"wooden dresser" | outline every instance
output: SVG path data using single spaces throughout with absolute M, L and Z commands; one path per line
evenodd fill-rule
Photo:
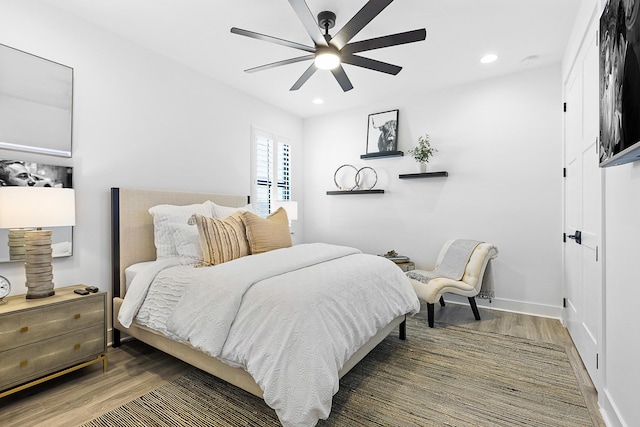
M 85 284 L 61 288 L 56 288 L 54 296 L 38 299 L 26 299 L 24 295 L 9 297 L 6 304 L 0 305 L 0 397 L 4 396 L 102 360 L 104 372 L 107 370 L 106 347 L 106 293 L 102 292 L 79 295 L 73 292 L 76 289 L 85 289 Z

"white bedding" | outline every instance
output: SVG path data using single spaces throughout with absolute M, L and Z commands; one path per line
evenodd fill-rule
M 158 268 L 157 264 L 137 274 L 125 299 L 118 319 L 125 326 L 136 316 L 136 321 L 158 330 L 175 339 L 185 341 L 233 366 L 240 366 L 249 372 L 264 392 L 265 402 L 274 409 L 284 426 L 312 426 L 329 415 L 333 395 L 337 392 L 339 383 L 338 372 L 354 352 L 398 315 L 419 312 L 419 302 L 408 279 L 391 261 L 374 255 L 366 255 L 353 248 L 316 243 L 296 246 L 242 258 L 213 267 L 201 268 L 167 264 Z
M 143 271 L 151 264 L 155 263 L 157 261 L 146 261 L 144 262 L 137 263 L 130 266 L 125 269 L 125 290 L 128 290 L 130 285 L 135 277 L 139 272 Z

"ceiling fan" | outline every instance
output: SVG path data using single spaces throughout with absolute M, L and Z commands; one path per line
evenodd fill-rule
M 360 52 L 409 43 L 425 40 L 426 32 L 425 28 L 349 43 L 349 41 L 394 0 L 369 0 L 352 19 L 348 22 L 332 37 L 327 30 L 334 28 L 336 16 L 334 12 L 326 11 L 320 12 L 316 20 L 304 0 L 288 0 L 297 15 L 314 43 L 314 47 L 234 27 L 230 29 L 232 33 L 270 42 L 311 53 L 310 54 L 275 62 L 245 70 L 250 73 L 308 60 L 315 60 L 289 90 L 297 90 L 319 69 L 329 69 L 345 92 L 353 89 L 353 85 L 347 76 L 342 64 L 348 64 L 394 75 L 398 74 L 403 67 L 360 56 L 355 54 Z

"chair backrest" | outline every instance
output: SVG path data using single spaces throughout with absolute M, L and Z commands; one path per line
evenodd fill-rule
M 479 290 L 482 284 L 482 278 L 490 260 L 497 257 L 498 251 L 494 244 L 483 242 L 478 245 L 474 250 L 465 268 L 464 274 L 461 280 Z M 439 265 L 448 249 L 455 240 L 448 240 L 443 246 L 439 254 L 436 265 Z

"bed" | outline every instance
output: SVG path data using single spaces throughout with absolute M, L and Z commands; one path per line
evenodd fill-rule
M 155 206 L 166 204 L 181 206 L 201 203 L 209 201 L 217 205 L 232 208 L 242 208 L 249 204 L 248 196 L 202 193 L 112 188 L 111 194 L 113 305 L 113 346 L 118 347 L 121 343 L 121 333 L 144 342 L 265 400 L 275 410 L 283 426 L 315 425 L 318 420 L 329 416 L 331 398 L 337 391 L 337 380 L 348 372 L 377 345 L 397 327 L 399 331 L 399 338 L 404 340 L 406 335 L 406 316 L 419 311 L 419 302 L 408 280 L 397 267 L 381 257 L 362 254 L 349 248 L 320 244 L 298 245 L 257 255 L 251 255 L 211 268 L 197 268 L 175 265 L 166 269 L 167 277 L 173 277 L 168 273 L 174 268 L 179 271 L 197 272 L 198 277 L 203 277 L 219 271 L 227 271 L 227 275 L 234 262 L 243 266 L 244 271 L 257 271 L 270 270 L 271 266 L 286 264 L 288 259 L 294 259 L 290 272 L 283 274 L 274 270 L 271 276 L 264 279 L 246 279 L 255 281 L 243 290 L 234 291 L 239 285 L 234 285 L 230 294 L 239 293 L 238 304 L 248 311 L 250 302 L 257 298 L 272 299 L 269 293 L 265 293 L 267 283 L 277 282 L 278 286 L 291 276 L 290 281 L 300 284 L 317 281 L 316 276 L 324 276 L 325 265 L 333 264 L 350 265 L 346 276 L 367 278 L 366 286 L 371 286 L 372 292 L 359 292 L 368 300 L 374 301 L 372 294 L 378 292 L 374 282 L 380 278 L 385 281 L 387 275 L 400 285 L 394 285 L 390 295 L 383 295 L 382 299 L 392 301 L 388 306 L 377 308 L 378 302 L 368 302 L 364 309 L 372 311 L 360 314 L 360 309 L 339 315 L 355 319 L 361 317 L 375 319 L 376 325 L 354 326 L 357 330 L 370 331 L 363 337 L 355 336 L 355 341 L 361 340 L 353 350 L 338 350 L 344 354 L 343 360 L 337 357 L 336 378 L 330 392 L 328 407 L 320 407 L 300 408 L 300 402 L 293 402 L 296 406 L 292 408 L 285 407 L 289 405 L 282 396 L 273 396 L 273 383 L 287 377 L 287 371 L 293 371 L 292 377 L 303 375 L 306 368 L 315 369 L 317 365 L 332 365 L 324 360 L 313 360 L 315 356 L 291 359 L 295 356 L 285 356 L 286 366 L 271 366 L 275 363 L 284 363 L 272 361 L 270 366 L 261 366 L 271 353 L 277 353 L 268 349 L 265 353 L 265 345 L 258 342 L 237 338 L 231 333 L 218 344 L 202 343 L 203 332 L 184 327 L 192 335 L 178 336 L 181 327 L 175 327 L 176 333 L 158 330 L 134 319 L 131 323 L 119 321 L 122 309 L 123 319 L 131 309 L 125 303 L 128 281 L 128 267 L 141 265 L 156 260 L 157 252 L 154 242 L 154 222 L 148 210 Z M 201 298 L 193 296 L 193 289 L 211 289 L 198 285 L 206 285 L 204 282 L 188 286 L 191 297 L 186 294 L 181 296 L 175 304 L 174 312 L 166 323 L 170 326 L 178 321 L 173 319 L 183 317 L 190 310 L 179 309 L 178 303 L 188 307 L 202 303 L 202 308 L 209 307 L 210 302 L 200 302 Z M 282 344 L 282 350 L 276 351 L 284 353 L 284 348 L 293 346 L 298 341 L 305 342 L 305 331 L 310 326 L 303 321 L 286 322 L 286 330 L 291 330 L 288 336 L 293 337 Z M 252 321 L 238 319 L 252 319 L 253 313 L 242 316 L 239 310 L 236 319 L 228 326 L 231 330 L 246 333 L 242 328 L 251 328 L 251 326 L 243 326 L 243 322 Z M 300 257 L 327 253 L 327 261 L 308 261 L 304 268 L 296 265 L 298 258 L 297 252 L 301 253 Z M 353 294 L 335 300 L 330 304 L 317 303 L 318 306 L 330 305 L 329 311 L 337 311 L 341 301 L 353 300 Z M 250 353 L 254 348 L 262 348 L 263 353 L 257 356 L 258 363 L 244 354 L 234 355 L 245 350 Z M 221 319 L 205 320 L 200 319 L 191 321 L 193 325 L 208 321 L 213 322 L 205 328 L 209 332 L 211 327 L 218 325 Z M 312 351 L 320 354 L 325 347 L 337 348 L 338 344 L 333 342 Z M 156 279 L 151 280 L 148 289 L 153 289 L 154 281 L 164 274 L 165 270 L 157 269 L 163 273 L 154 272 Z M 317 309 L 306 307 L 306 316 L 313 318 Z M 331 292 L 336 293 L 335 289 L 343 289 L 347 292 L 356 292 L 350 285 L 342 288 L 336 288 Z M 291 386 L 279 384 L 276 388 L 290 390 Z M 358 267 L 372 262 L 376 265 L 372 267 Z M 284 300 L 292 291 L 288 290 L 282 294 Z M 140 291 L 130 291 L 130 298 L 134 298 L 133 293 L 140 294 Z M 297 251 L 295 257 L 284 251 Z M 353 335 L 353 332 L 346 331 L 345 335 Z M 334 331 L 330 331 L 332 335 L 341 335 Z M 284 322 L 275 318 L 272 322 Z M 253 264 L 248 263 L 261 261 L 263 263 Z M 288 392 L 286 397 L 296 394 Z M 224 302 L 225 307 L 232 304 Z M 271 313 L 281 311 L 272 309 Z M 123 311 L 123 304 L 128 307 Z M 215 350 L 217 344 L 221 349 Z M 338 337 L 336 342 L 344 338 Z M 324 390 L 321 385 L 318 390 Z M 327 277 L 333 277 L 327 273 Z

